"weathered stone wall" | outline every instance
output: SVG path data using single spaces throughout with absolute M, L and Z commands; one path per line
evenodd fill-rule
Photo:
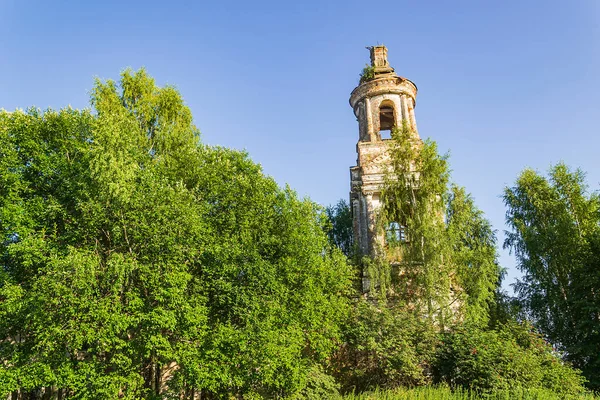
M 356 147 L 357 155 L 357 165 L 350 168 L 351 176 L 351 185 L 350 202 L 353 214 L 354 237 L 361 253 L 365 255 L 373 255 L 376 248 L 385 246 L 383 232 L 378 232 L 376 220 L 385 176 L 390 161 L 388 150 L 392 140 L 383 138 L 380 133 L 381 108 L 383 103 L 387 108 L 392 107 L 394 125 L 400 127 L 405 121 L 418 138 L 414 109 L 416 102 L 417 86 L 409 80 L 398 76 L 390 66 L 387 60 L 387 50 L 383 45 L 371 48 L 371 65 L 374 71 L 374 78 L 362 83 L 351 92 L 350 102 L 358 121 L 359 139 Z
M 379 115 L 381 103 L 385 100 L 392 102 L 394 106 L 394 110 L 395 122 L 397 126 L 401 126 L 402 120 L 406 120 L 411 128 L 416 132 L 417 130 L 414 112 L 417 89 L 415 85 L 407 79 L 399 77 L 392 73 L 372 80 L 364 83 L 355 88 L 350 97 L 350 103 L 359 122 L 359 141 L 374 141 L 381 140 L 379 133 L 380 129 L 379 122 Z

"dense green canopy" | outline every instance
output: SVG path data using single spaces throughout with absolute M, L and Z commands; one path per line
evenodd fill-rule
M 513 187 L 504 189 L 504 200 L 508 208 L 506 216 L 507 222 L 512 229 L 507 235 L 505 246 L 513 250 L 523 275 L 515 288 L 528 316 L 535 322 L 536 327 L 560 349 L 565 352 L 566 358 L 583 371 L 593 389 L 600 389 L 600 200 L 598 193 L 588 193 L 584 172 L 577 170 L 573 171 L 563 164 L 558 164 L 549 170 L 549 176 L 545 177 L 530 169 L 523 171 Z
M 331 249 L 323 229 L 323 212 L 312 202 L 300 199 L 289 189 L 280 189 L 245 153 L 201 144 L 189 110 L 173 87 L 158 88 L 144 70 L 123 72 L 120 83 L 96 81 L 92 94 L 92 110 L 29 111 L 0 112 L 0 270 L 0 398 L 13 391 L 38 391 L 82 398 L 104 399 L 203 394 L 288 395 L 298 391 L 337 344 L 339 320 L 345 313 L 350 271 L 340 250 Z
M 379 224 L 404 224 L 404 238 L 387 242 L 388 255 L 400 255 L 400 264 L 381 257 L 358 259 L 351 268 L 345 255 L 353 255 L 352 216 L 346 201 L 325 210 L 287 188 L 281 190 L 245 153 L 201 144 L 191 113 L 174 87 L 159 88 L 144 71 L 125 71 L 118 83 L 95 81 L 90 110 L 0 111 L 0 396 L 21 399 L 307 398 L 324 399 L 338 391 L 430 384 L 436 381 L 486 392 L 507 388 L 548 388 L 564 394 L 582 393 L 581 374 L 560 361 L 551 347 L 504 308 L 497 290 L 501 271 L 497 263 L 495 232 L 464 189 L 450 184 L 447 158 L 438 154 L 434 141 L 415 143 L 407 127 L 395 131 Z M 597 358 L 580 358 L 597 349 L 597 295 L 598 197 L 581 194 L 580 177 L 558 169 L 555 189 L 536 176 L 526 176 L 505 194 L 515 233 L 508 238 L 527 273 L 520 292 L 545 335 L 554 335 L 573 360 L 589 371 L 597 365 Z M 365 273 L 371 281 L 371 292 L 366 296 L 352 287 Z M 556 316 L 565 316 L 564 325 L 551 323 Z
M 378 221 L 385 228 L 391 223 L 397 223 L 405 227 L 404 239 L 387 241 L 388 252 L 396 252 L 400 257 L 399 278 L 392 292 L 414 307 L 416 315 L 426 315 L 442 327 L 465 317 L 477 322 L 487 322 L 488 308 L 493 303 L 494 293 L 500 282 L 501 270 L 497 262 L 496 237 L 491 225 L 465 189 L 450 183 L 450 172 L 447 156 L 438 154 L 436 142 L 428 140 L 422 142 L 406 124 L 401 128 L 395 129 L 392 134 L 393 141 L 390 150 L 390 167 L 386 175 L 381 214 Z
M 381 207 L 376 222 L 381 230 L 393 227 L 403 229 L 394 235 L 388 230 L 376 256 L 362 258 L 358 266 L 370 282 L 369 301 L 357 299 L 344 329 L 345 346 L 336 353 L 334 373 L 346 391 L 426 385 L 436 383 L 471 389 L 490 395 L 501 390 L 548 389 L 564 397 L 584 392 L 582 374 L 560 360 L 558 354 L 526 323 L 517 322 L 499 289 L 502 271 L 498 264 L 495 232 L 464 188 L 451 184 L 448 157 L 439 154 L 434 141 L 420 141 L 408 126 L 393 130 L 389 149 L 390 167 L 386 175 Z M 345 224 L 344 203 L 340 203 L 330 211 L 335 228 L 330 240 L 336 242 Z

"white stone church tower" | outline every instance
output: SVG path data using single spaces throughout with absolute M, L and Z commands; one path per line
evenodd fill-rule
M 413 82 L 397 75 L 389 65 L 387 58 L 387 48 L 383 46 L 374 46 L 370 48 L 371 66 L 358 85 L 352 92 L 349 101 L 358 122 L 359 137 L 357 145 L 357 165 L 350 168 L 351 176 L 351 185 L 350 202 L 352 210 L 354 237 L 360 253 L 364 255 L 373 255 L 377 246 L 385 247 L 385 233 L 376 228 L 376 214 L 379 207 L 386 166 L 389 160 L 388 149 L 391 143 L 390 132 L 393 127 L 401 127 L 405 120 L 418 139 L 414 110 L 416 102 L 417 88 Z M 394 228 L 398 237 L 404 235 L 404 227 L 397 224 Z

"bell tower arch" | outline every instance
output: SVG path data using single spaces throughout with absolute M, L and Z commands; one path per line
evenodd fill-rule
M 398 76 L 389 64 L 387 57 L 387 48 L 383 46 L 369 46 L 371 63 L 368 74 L 364 74 L 359 85 L 351 93 L 349 102 L 358 121 L 357 164 L 350 168 L 351 178 L 350 204 L 352 209 L 354 237 L 360 253 L 364 255 L 373 255 L 379 245 L 385 245 L 385 232 L 379 232 L 376 227 L 376 219 L 377 211 L 381 205 L 381 192 L 383 187 L 385 173 L 389 160 L 388 150 L 392 142 L 389 133 L 395 127 L 400 127 L 405 123 L 409 126 L 416 137 L 418 136 L 414 111 L 416 103 L 417 86 L 408 79 Z

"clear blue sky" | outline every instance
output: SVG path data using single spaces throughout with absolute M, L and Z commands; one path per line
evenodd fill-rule
M 325 205 L 349 196 L 349 168 L 356 160 L 357 124 L 348 103 L 349 94 L 358 82 L 358 74 L 369 58 L 365 46 L 381 43 L 389 47 L 389 60 L 399 74 L 412 80 L 419 87 L 416 114 L 420 135 L 437 141 L 442 151 L 450 151 L 454 179 L 469 190 L 503 239 L 505 209 L 499 196 L 526 165 L 542 171 L 560 160 L 587 171 L 591 189 L 599 188 L 600 110 L 600 4 L 599 0 L 411 1 L 374 2 L 364 1 L 253 1 L 249 2 L 105 1 L 34 1 L 0 0 L 0 106 L 8 110 L 33 106 L 43 108 L 86 107 L 94 77 L 117 79 L 121 69 L 145 67 L 160 85 L 173 84 L 180 90 L 194 115 L 204 142 L 247 150 L 255 161 L 262 164 L 266 174 Z M 510 270 L 506 285 L 517 276 L 512 257 L 503 251 L 500 262 Z

